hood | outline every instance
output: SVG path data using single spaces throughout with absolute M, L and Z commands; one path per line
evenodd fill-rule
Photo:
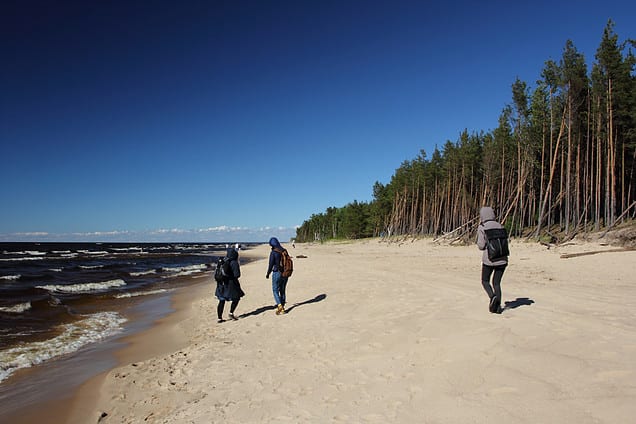
M 480 210 L 480 222 L 483 223 L 488 222 L 486 221 L 491 221 L 495 220 L 495 215 L 494 210 L 490 207 L 482 207 Z
M 273 237 L 269 239 L 269 245 L 274 248 L 282 248 L 282 247 L 279 242 L 277 238 Z
M 239 256 L 238 251 L 233 248 L 228 248 L 226 252 L 226 257 L 231 260 L 235 260 L 238 259 Z

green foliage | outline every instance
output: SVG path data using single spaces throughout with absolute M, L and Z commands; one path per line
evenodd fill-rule
M 525 228 L 537 226 L 537 234 L 542 223 L 567 229 L 569 224 L 585 229 L 590 222 L 622 212 L 636 197 L 636 59 L 632 51 L 636 41 L 620 43 L 610 20 L 603 33 L 590 76 L 583 56 L 570 40 L 566 40 L 561 60 L 547 60 L 534 89 L 517 77 L 511 86 L 511 104 L 504 106 L 494 129 L 487 132 L 462 131 L 456 141 L 446 140 L 440 149 L 437 144 L 429 157 L 423 149 L 414 159 L 402 162 L 386 185 L 377 181 L 373 187 L 373 199 L 370 203 L 354 201 L 342 207 L 330 207 L 323 213 L 312 215 L 297 231 L 297 241 L 362 238 L 383 235 L 437 235 L 445 233 L 467 234 L 475 229 L 479 208 L 484 205 L 495 206 L 511 234 L 523 234 Z M 620 176 L 614 183 L 613 174 Z M 614 161 L 607 160 L 611 152 Z

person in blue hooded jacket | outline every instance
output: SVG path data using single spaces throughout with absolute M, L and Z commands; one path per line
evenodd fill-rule
M 230 269 L 232 275 L 228 277 L 222 282 L 217 282 L 217 285 L 215 295 L 219 300 L 217 308 L 218 323 L 224 322 L 223 313 L 226 301 L 231 301 L 229 318 L 233 320 L 238 320 L 234 313 L 237 307 L 241 297 L 245 295 L 240 285 L 239 278 L 241 274 L 238 259 L 239 256 L 238 251 L 233 248 L 227 248 L 226 261 L 229 261 Z
M 266 279 L 269 279 L 270 273 L 272 276 L 272 290 L 277 309 L 276 310 L 277 315 L 286 313 L 285 307 L 286 299 L 286 287 L 288 279 L 287 277 L 283 277 L 281 273 L 281 259 L 282 261 L 281 251 L 285 249 L 280 244 L 277 238 L 273 237 L 269 239 L 269 244 L 271 247 L 271 251 L 269 257 L 269 263 L 266 275 Z
M 500 306 L 502 299 L 501 283 L 504 272 L 508 263 L 508 256 L 492 261 L 488 258 L 486 230 L 498 228 L 504 228 L 496 219 L 494 211 L 491 207 L 482 207 L 480 210 L 480 223 L 478 227 L 477 245 L 479 249 L 483 251 L 482 258 L 482 270 L 481 277 L 482 285 L 489 297 L 489 310 L 493 313 L 501 313 L 502 310 Z M 491 283 L 491 276 L 492 278 L 492 286 Z

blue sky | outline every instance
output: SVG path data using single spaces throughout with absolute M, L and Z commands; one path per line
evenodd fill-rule
M 400 163 L 458 138 L 461 131 L 493 130 L 504 106 L 511 102 L 511 85 L 517 76 L 533 87 L 547 59 L 559 60 L 566 40 L 570 39 L 591 65 L 608 18 L 613 20 L 620 41 L 635 37 L 636 6 L 630 1 L 439 2 L 393 1 L 113 1 L 35 2 L 26 0 L 4 2 L 0 8 L 0 117 L 2 206 L 0 210 L 0 241 L 36 240 L 41 241 L 264 241 L 273 235 L 287 240 L 309 215 L 356 201 L 370 201 L 374 182 L 387 183 Z

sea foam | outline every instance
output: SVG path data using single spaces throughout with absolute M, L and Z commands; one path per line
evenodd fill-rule
M 122 293 L 116 295 L 115 298 L 121 299 L 142 296 L 158 294 L 165 293 L 172 291 L 173 290 L 163 289 L 156 289 L 158 290 L 141 291 Z
M 27 310 L 31 309 L 31 304 L 30 302 L 26 302 L 24 303 L 20 303 L 12 306 L 4 307 L 0 307 L 0 311 L 2 312 L 11 313 L 21 313 Z
M 60 334 L 52 339 L 28 343 L 5 350 L 0 351 L 0 382 L 6 379 L 16 370 L 33 366 L 59 356 L 75 352 L 87 344 L 105 339 L 122 331 L 122 325 L 127 320 L 115 312 L 101 312 L 94 314 L 88 315 L 83 319 L 73 323 L 66 324 L 59 326 Z
M 133 277 L 155 274 L 157 273 L 157 271 L 153 269 L 153 270 L 142 271 L 138 272 L 130 272 L 129 275 Z
M 195 265 L 192 265 L 184 267 L 167 267 L 162 269 L 165 271 L 175 273 L 170 277 L 181 276 L 185 276 L 190 275 L 204 271 L 208 268 L 206 264 L 199 264 Z
M 94 291 L 106 290 L 110 288 L 119 287 L 126 285 L 125 281 L 121 279 L 116 279 L 107 281 L 92 283 L 84 283 L 64 285 L 51 285 L 35 286 L 38 288 L 47 290 L 52 292 L 69 293 L 84 293 Z

